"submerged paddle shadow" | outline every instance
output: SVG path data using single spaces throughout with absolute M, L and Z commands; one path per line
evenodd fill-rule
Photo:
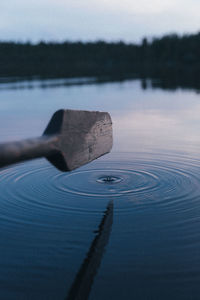
M 98 229 L 97 234 L 93 241 L 89 250 L 78 272 L 72 285 L 66 300 L 87 300 L 89 296 L 91 290 L 95 275 L 96 275 L 102 259 L 105 248 L 108 242 L 112 226 L 113 220 L 113 201 L 111 200 L 108 205 L 101 222 Z

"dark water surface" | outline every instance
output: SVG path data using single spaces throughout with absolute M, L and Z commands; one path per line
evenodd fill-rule
M 13 84 L 3 84 L 0 88 L 0 140 L 5 141 L 41 135 L 54 111 L 61 108 L 109 111 L 112 117 L 114 128 L 114 147 L 111 153 L 75 171 L 68 173 L 61 173 L 53 167 L 43 158 L 0 170 L 0 299 L 66 299 L 83 262 L 94 240 L 108 204 L 111 200 L 113 204 L 112 227 L 101 262 L 93 279 L 89 299 L 199 299 L 200 291 L 200 129 L 200 95 L 191 90 L 180 90 L 142 89 L 139 80 L 120 83 L 90 84 L 69 86 L 52 80 L 44 83 L 23 83 L 23 87 L 13 88 Z

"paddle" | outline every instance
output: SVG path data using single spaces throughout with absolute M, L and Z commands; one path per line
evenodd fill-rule
M 37 138 L 28 139 L 20 141 L 4 143 L 0 144 L 0 168 L 17 162 L 41 157 L 45 157 L 57 168 L 62 171 L 69 171 L 77 168 L 109 152 L 112 147 L 112 123 L 110 115 L 107 112 L 71 110 L 58 110 L 52 117 L 42 136 Z

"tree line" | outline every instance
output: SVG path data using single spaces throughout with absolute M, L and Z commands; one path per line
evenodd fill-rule
M 116 78 L 132 77 L 170 79 L 175 82 L 178 81 L 186 82 L 191 81 L 200 86 L 200 32 L 196 34 L 181 35 L 172 34 L 150 40 L 144 38 L 140 44 L 129 44 L 122 42 L 109 43 L 104 41 L 90 42 L 71 42 L 67 41 L 62 43 L 50 42 L 40 42 L 37 44 L 14 42 L 0 42 L 0 77 L 13 77 L 17 76 L 30 77 L 85 77 L 89 76 L 101 78 L 105 77 Z

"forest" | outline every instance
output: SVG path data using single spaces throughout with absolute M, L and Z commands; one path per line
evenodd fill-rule
M 179 35 L 175 34 L 166 35 L 162 37 L 149 39 L 144 38 L 140 44 L 120 42 L 107 42 L 103 41 L 89 42 L 74 42 L 66 41 L 61 43 L 55 42 L 40 42 L 36 44 L 17 42 L 0 42 L 0 79 L 12 77 L 36 77 L 45 78 L 72 77 L 95 77 L 101 79 L 113 79 L 119 80 L 125 78 L 149 78 L 162 80 L 164 84 L 168 84 L 174 86 L 172 84 L 200 86 L 200 32 L 196 34 Z

